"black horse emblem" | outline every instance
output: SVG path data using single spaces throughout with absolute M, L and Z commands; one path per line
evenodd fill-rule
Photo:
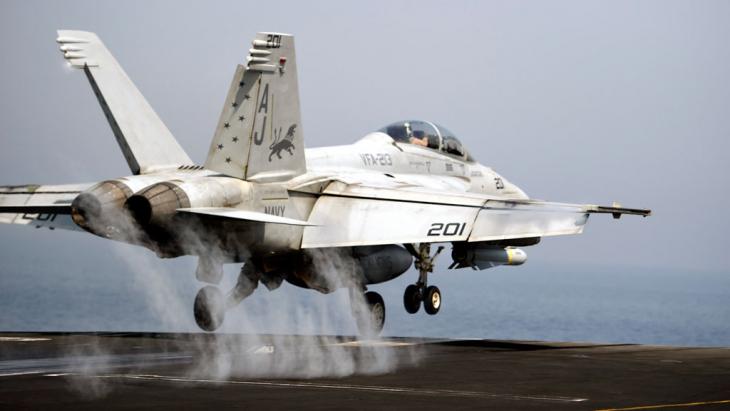
M 292 142 L 296 130 L 297 124 L 292 124 L 289 128 L 287 134 L 281 139 L 281 132 L 275 133 L 275 138 L 274 142 L 270 145 L 269 149 L 271 150 L 268 161 L 271 162 L 274 155 L 278 156 L 278 159 L 282 159 L 281 154 L 282 151 L 286 151 L 293 156 L 293 151 L 295 147 Z

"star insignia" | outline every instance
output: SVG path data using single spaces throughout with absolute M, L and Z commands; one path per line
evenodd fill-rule
M 244 97 L 245 101 L 246 100 L 250 99 L 250 95 L 246 94 Z
M 242 87 L 246 84 L 242 81 L 240 82 L 239 83 L 239 87 Z
M 238 103 L 237 102 L 233 102 L 232 104 L 232 108 L 233 106 L 234 108 L 238 106 Z
M 222 150 L 224 146 L 222 145 L 224 144 L 218 144 L 217 147 L 219 150 Z
M 232 139 L 232 141 L 235 142 L 233 143 L 238 142 L 239 138 L 236 136 L 235 135 Z
M 245 117 L 241 115 L 241 116 L 238 117 L 239 122 L 240 121 L 244 121 L 245 119 Z
M 224 123 L 224 128 L 229 128 L 230 126 L 231 125 L 227 122 Z
M 225 161 L 226 163 L 230 163 L 231 162 L 231 158 L 230 157 L 226 157 Z

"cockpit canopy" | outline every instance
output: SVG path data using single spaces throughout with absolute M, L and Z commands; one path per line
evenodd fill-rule
M 387 134 L 399 143 L 404 143 L 416 145 L 435 150 L 468 161 L 474 161 L 468 153 L 459 140 L 455 137 L 453 133 L 444 127 L 427 121 L 411 120 L 406 120 L 390 124 L 377 131 L 379 131 Z

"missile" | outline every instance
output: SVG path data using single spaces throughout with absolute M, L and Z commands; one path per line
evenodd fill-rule
M 510 247 L 488 246 L 476 244 L 463 246 L 459 245 L 455 245 L 452 251 L 452 258 L 454 262 L 450 268 L 456 268 L 471 267 L 481 269 L 489 268 L 500 265 L 520 265 L 526 262 L 527 256 L 525 252 L 518 248 Z

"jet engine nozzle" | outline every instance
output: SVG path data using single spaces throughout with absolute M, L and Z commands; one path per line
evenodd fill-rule
M 159 182 L 146 187 L 128 198 L 124 205 L 138 225 L 143 228 L 156 227 L 174 231 L 170 224 L 177 214 L 177 210 L 182 208 L 209 207 L 228 207 L 233 206 L 241 202 L 243 198 L 243 193 L 247 188 L 248 183 L 238 179 L 223 177 L 203 177 L 187 180 L 175 180 Z
M 172 182 L 162 182 L 150 186 L 133 195 L 127 199 L 124 205 L 131 215 L 134 220 L 142 227 L 155 226 L 165 226 L 175 214 L 177 209 L 182 208 L 189 208 L 191 203 L 189 198 L 185 191 Z
M 121 217 L 125 200 L 132 195 L 132 191 L 128 186 L 121 182 L 116 180 L 108 180 L 100 183 L 90 188 L 77 196 L 73 201 L 71 207 L 71 216 L 74 223 L 85 230 L 97 235 L 105 237 L 111 237 L 113 233 L 114 227 Z
M 519 248 L 507 247 L 506 248 L 492 245 L 484 245 L 478 244 L 459 245 L 455 245 L 452 251 L 452 256 L 454 263 L 450 268 L 454 268 L 472 267 L 480 269 L 484 269 L 500 265 L 520 265 L 526 262 L 527 256 L 525 252 Z

